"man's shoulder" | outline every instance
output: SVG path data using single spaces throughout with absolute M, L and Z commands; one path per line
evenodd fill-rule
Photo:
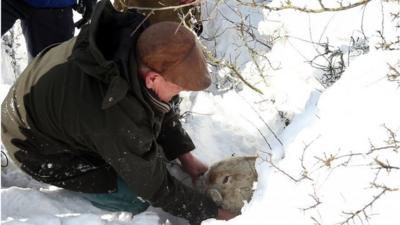
M 30 64 L 27 68 L 28 72 L 30 70 L 36 73 L 43 74 L 45 73 L 54 67 L 61 64 L 65 63 L 70 60 L 70 57 L 73 51 L 74 45 L 75 47 L 76 37 L 74 37 L 67 41 L 61 43 L 57 43 L 49 46 L 39 53 Z

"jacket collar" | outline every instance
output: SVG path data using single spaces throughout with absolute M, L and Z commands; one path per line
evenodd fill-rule
M 145 86 L 145 82 L 142 80 L 140 80 L 140 83 L 141 89 L 144 95 L 146 100 L 151 104 L 152 108 L 162 113 L 166 113 L 170 111 L 172 109 L 172 105 L 163 101 L 160 99 L 159 98 L 155 92 L 149 89 Z
M 107 87 L 102 104 L 102 109 L 106 109 L 114 105 L 124 98 L 130 88 L 138 100 L 144 102 L 137 74 L 137 65 L 135 51 L 135 46 L 139 35 L 146 27 L 148 23 L 143 23 L 145 17 L 133 10 L 124 13 L 116 11 L 109 0 L 102 0 L 97 4 L 92 16 L 90 24 L 85 25 L 78 36 L 71 58 L 74 59 L 77 64 L 84 73 L 97 79 L 103 82 Z M 136 33 L 132 33 L 135 29 Z
M 159 99 L 154 92 L 146 88 L 144 88 L 144 93 L 145 95 L 149 100 L 152 106 L 159 111 L 163 113 L 166 113 L 170 111 L 171 109 L 171 105 L 168 103 L 166 103 Z

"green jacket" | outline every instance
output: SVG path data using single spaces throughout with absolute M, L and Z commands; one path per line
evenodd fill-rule
M 122 13 L 115 11 L 108 0 L 103 0 L 97 6 L 92 18 L 92 23 L 82 28 L 79 36 L 57 46 L 50 47 L 38 55 L 19 77 L 2 104 L 2 140 L 9 154 L 23 171 L 40 181 L 75 191 L 98 193 L 115 191 L 117 176 L 121 177 L 136 194 L 149 201 L 156 207 L 160 207 L 174 215 L 186 218 L 193 224 L 197 224 L 204 219 L 217 216 L 217 207 L 207 196 L 185 186 L 169 174 L 165 163 L 181 154 L 193 150 L 194 146 L 190 138 L 182 128 L 178 115 L 171 105 L 159 101 L 151 92 L 146 89 L 137 75 L 135 45 L 138 36 L 143 30 L 142 22 L 143 16 L 133 11 Z

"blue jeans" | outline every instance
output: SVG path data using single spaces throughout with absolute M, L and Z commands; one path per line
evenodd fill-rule
M 91 202 L 95 207 L 106 210 L 114 212 L 118 211 L 122 211 L 131 212 L 132 214 L 136 214 L 140 213 L 144 211 L 149 207 L 149 203 L 138 198 L 138 196 L 129 189 L 127 185 L 122 179 L 118 177 L 117 184 L 117 192 L 111 193 L 94 194 L 92 193 L 79 193 L 83 198 Z

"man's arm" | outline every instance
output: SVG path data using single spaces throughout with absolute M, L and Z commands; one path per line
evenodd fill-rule
M 98 132 L 93 138 L 99 153 L 107 163 L 109 163 L 123 180 L 127 183 L 131 190 L 141 197 L 149 201 L 154 207 L 160 207 L 164 210 L 174 215 L 188 219 L 192 225 L 197 224 L 208 218 L 213 218 L 217 217 L 218 209 L 214 202 L 207 196 L 184 185 L 180 182 L 170 175 L 166 167 L 166 160 L 162 153 L 162 149 L 155 141 L 146 135 L 140 137 L 140 134 L 146 133 L 146 129 L 141 132 L 137 132 L 135 139 L 125 132 Z
M 205 173 L 207 172 L 208 168 L 208 166 L 206 165 L 194 156 L 190 151 L 179 156 L 178 158 L 182 165 L 183 170 L 190 175 L 192 179 L 192 183 L 195 184 L 196 180 Z
M 179 106 L 179 96 L 175 96 L 171 102 L 172 104 L 172 109 L 165 115 L 157 141 L 163 148 L 166 156 L 168 160 L 173 160 L 184 154 L 189 152 L 195 149 L 195 145 L 188 134 L 184 129 L 179 119 L 180 115 Z
M 163 148 L 165 154 L 169 160 L 172 160 L 178 158 L 182 165 L 184 171 L 188 173 L 191 177 L 194 184 L 196 179 L 203 174 L 208 170 L 208 166 L 195 157 L 191 152 L 195 147 L 191 139 L 187 133 L 183 128 L 181 123 L 179 119 L 180 118 L 179 111 L 179 97 L 175 96 L 172 101 L 172 109 L 165 116 L 161 127 L 161 131 L 157 140 Z

